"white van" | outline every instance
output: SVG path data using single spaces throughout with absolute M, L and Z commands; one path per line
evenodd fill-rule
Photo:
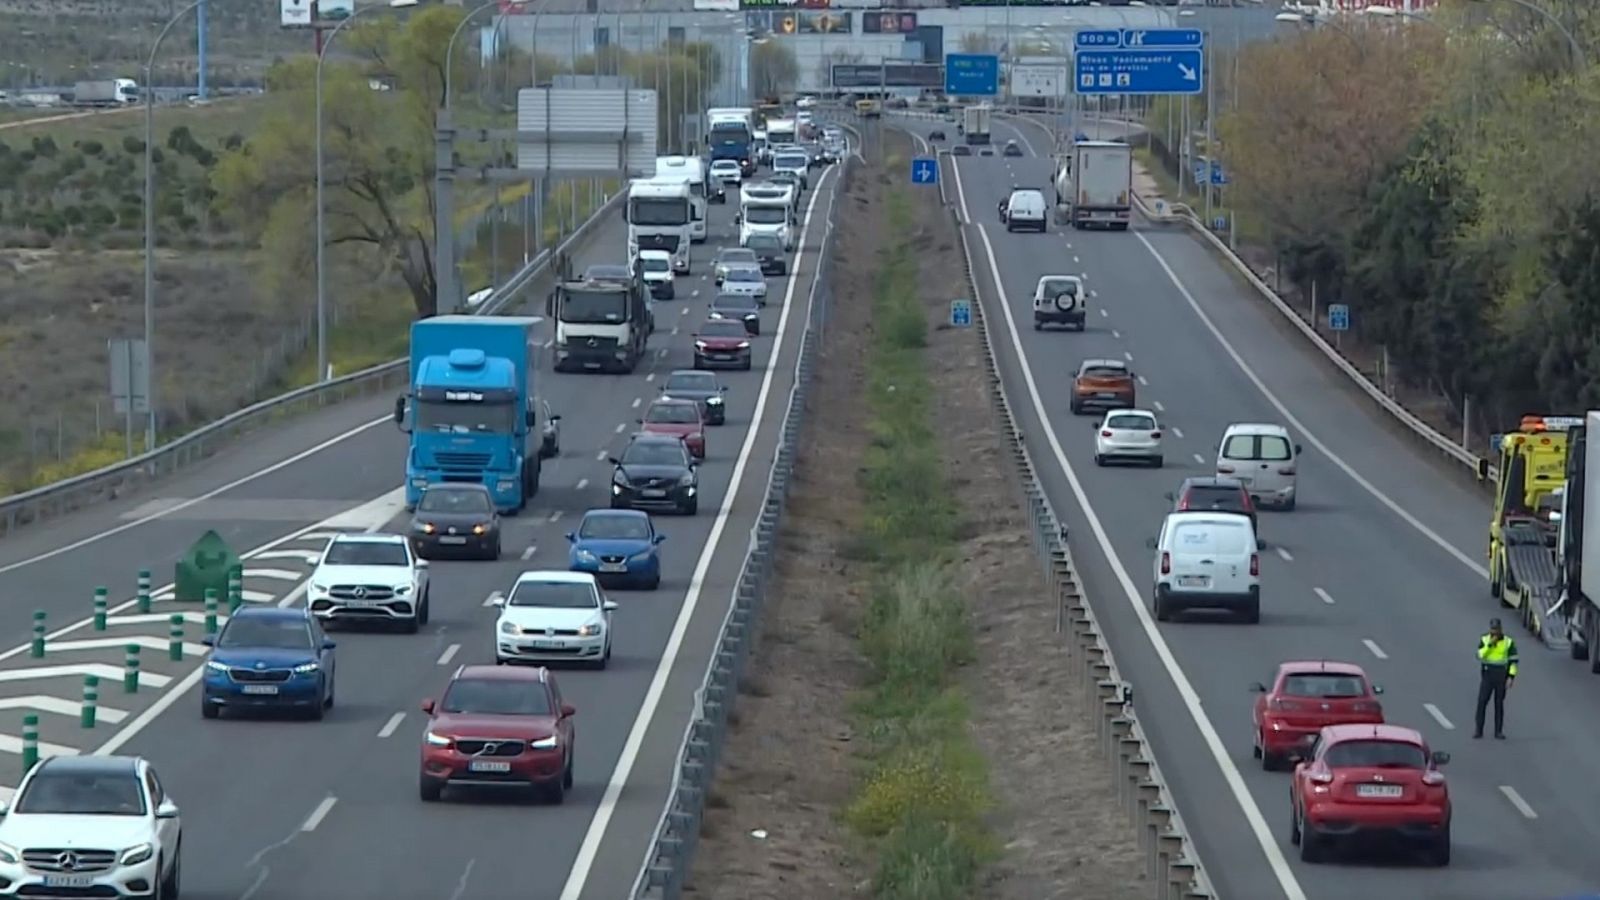
M 1297 462 L 1303 448 L 1292 441 L 1287 430 L 1280 425 L 1237 423 L 1228 426 L 1218 448 L 1215 470 L 1218 476 L 1233 478 L 1241 482 L 1258 505 L 1287 511 L 1294 510 L 1296 503 Z
M 1008 232 L 1024 229 L 1033 229 L 1042 233 L 1047 230 L 1047 218 L 1046 205 L 1043 193 L 1035 189 L 1018 188 L 1012 191 L 1002 209 L 1002 216 Z
M 1250 519 L 1241 513 L 1205 512 L 1175 512 L 1168 514 L 1154 543 L 1154 611 L 1157 621 L 1169 621 L 1175 614 L 1191 609 L 1221 609 L 1234 612 L 1251 625 L 1259 622 L 1259 582 L 1260 566 L 1257 541 Z

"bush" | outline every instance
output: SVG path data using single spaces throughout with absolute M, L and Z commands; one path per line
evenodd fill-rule
M 32 140 L 31 146 L 36 156 L 44 158 L 52 158 L 56 156 L 59 149 L 53 137 L 46 135 L 41 136 L 35 136 Z
M 847 822 L 861 834 L 872 837 L 882 837 L 909 822 L 936 821 L 963 827 L 977 827 L 988 807 L 982 775 L 974 776 L 974 762 L 943 758 L 954 755 L 954 750 L 936 744 L 900 752 L 874 772 L 846 812 Z M 981 772 L 981 761 L 975 766 Z
M 133 135 L 127 135 L 123 137 L 121 144 L 124 152 L 130 156 L 141 156 L 145 151 L 145 142 L 140 138 Z
M 879 864 L 873 883 L 874 895 L 881 900 L 968 900 L 985 854 L 969 835 L 945 823 L 920 820 L 910 820 L 892 830 L 880 848 Z
M 939 690 L 951 671 L 971 660 L 973 647 L 965 603 L 953 586 L 951 573 L 943 567 L 907 563 L 895 575 L 880 580 L 869 601 L 860 635 L 881 693 L 899 696 L 924 697 Z
M 91 157 L 98 157 L 104 152 L 104 145 L 98 140 L 89 139 L 81 142 L 79 146 L 80 151 L 86 156 Z

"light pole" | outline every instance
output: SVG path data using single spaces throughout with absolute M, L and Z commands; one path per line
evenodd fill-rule
M 1569 45 L 1575 71 L 1581 71 L 1587 67 L 1586 56 L 1580 43 L 1574 35 L 1554 14 L 1527 0 L 1503 0 L 1528 10 L 1543 18 L 1565 38 Z M 1479 3 L 1488 3 L 1492 0 L 1475 0 Z
M 447 114 L 452 108 L 452 99 L 450 85 L 453 68 L 453 52 L 456 41 L 470 22 L 479 15 L 484 12 L 502 5 L 501 0 L 488 0 L 469 11 L 457 25 L 448 41 L 443 76 L 443 91 L 442 104 Z M 510 0 L 505 5 L 518 8 L 525 5 L 531 0 Z
M 316 250 L 316 332 L 317 358 L 316 381 L 321 382 L 329 378 L 329 354 L 325 251 L 326 246 L 324 196 L 323 87 L 324 62 L 336 36 L 363 13 L 380 7 L 355 7 L 351 14 L 336 25 L 322 41 L 319 48 L 315 78 L 315 194 L 316 220 L 315 230 Z M 418 6 L 418 0 L 388 0 L 387 9 L 403 9 Z

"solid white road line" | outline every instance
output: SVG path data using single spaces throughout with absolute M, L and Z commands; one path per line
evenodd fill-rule
M 1455 725 L 1443 714 L 1439 707 L 1432 703 L 1424 703 L 1423 706 L 1426 712 L 1443 728 L 1449 730 L 1453 730 Z
M 301 827 L 301 832 L 313 832 L 333 808 L 337 801 L 336 796 L 330 795 L 324 798 L 310 814 Z
M 1091 532 L 1123 590 L 1123 594 L 1183 702 L 1287 900 L 1306 900 L 1306 895 L 1241 774 L 1232 753 L 1215 728 L 1198 695 L 1144 603 L 1141 592 L 1129 574 L 1054 431 L 1049 426 L 1049 416 L 1009 305 L 999 266 L 985 228 L 981 224 L 976 227 L 986 255 L 995 301 L 1002 313 L 1012 348 L 1016 354 L 1030 401 L 1054 457 L 1090 527 Z M 960 201 L 965 208 L 966 203 L 958 166 L 953 169 Z M 562 900 L 578 900 L 575 896 Z
M 785 342 L 799 278 L 790 275 L 772 349 L 747 432 L 718 511 L 693 572 L 682 606 L 614 769 L 570 869 L 558 900 L 579 900 L 621 794 L 626 785 L 677 658 L 684 636 L 700 601 L 705 578 L 718 549 L 758 437 Z M 823 194 L 821 178 L 808 204 L 790 272 L 800 272 L 815 205 Z M 806 310 L 801 313 L 807 317 L 816 292 L 816 273 L 813 269 Z M 831 167 L 822 175 L 825 179 L 838 170 Z
M 1362 639 L 1362 643 L 1377 659 L 1384 660 L 1388 659 L 1388 655 L 1377 643 L 1370 639 Z
M 1538 814 L 1517 791 L 1514 787 L 1507 785 L 1500 785 L 1499 790 L 1523 817 L 1532 820 L 1538 818 Z
M 406 717 L 406 713 L 402 712 L 396 712 L 386 722 L 379 731 L 377 736 L 383 740 L 392 736 Z
M 1331 605 L 1335 603 L 1334 599 L 1327 591 L 1320 587 L 1314 587 L 1313 592 L 1326 604 Z
M 462 646 L 459 644 L 450 644 L 439 657 L 437 661 L 437 665 L 444 666 L 449 664 L 459 651 Z

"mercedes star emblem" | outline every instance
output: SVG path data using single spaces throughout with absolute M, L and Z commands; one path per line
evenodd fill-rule
M 76 854 L 69 851 L 57 855 L 55 861 L 59 868 L 65 871 L 74 871 L 78 866 L 79 862 Z
M 364 587 L 358 587 L 353 590 L 353 595 L 358 598 L 363 598 L 367 596 L 367 589 Z
M 598 341 L 594 338 L 589 338 L 587 344 L 591 348 L 598 346 Z

